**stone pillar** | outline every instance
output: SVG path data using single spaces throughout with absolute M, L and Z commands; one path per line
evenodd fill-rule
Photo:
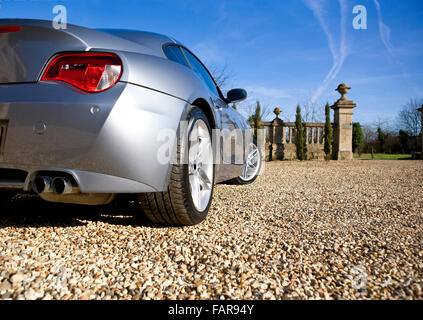
M 307 146 L 309 139 L 308 141 L 309 137 L 309 127 L 305 126 L 303 127 L 305 130 L 305 142 Z
M 283 130 L 284 129 L 283 122 L 279 117 L 281 113 L 281 109 L 279 108 L 275 108 L 274 111 L 276 117 L 272 122 L 271 126 L 272 130 L 272 136 L 270 140 L 271 141 L 270 148 L 269 157 L 269 161 L 278 160 L 282 160 L 283 158 L 283 142 L 284 144 L 283 137 L 284 137 Z
M 418 109 L 417 110 L 421 112 L 421 138 L 422 142 L 421 140 L 422 146 L 422 160 L 423 158 L 423 104 L 422 107 Z
M 354 102 L 345 97 L 345 96 L 351 88 L 345 84 L 340 84 L 336 90 L 341 94 L 341 98 L 331 107 L 334 111 L 334 119 L 333 142 L 333 159 L 338 160 L 353 160 L 352 140 L 353 126 L 352 120 L 353 110 L 356 106 Z

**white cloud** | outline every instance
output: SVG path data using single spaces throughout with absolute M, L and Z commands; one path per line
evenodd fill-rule
M 326 36 L 333 60 L 333 64 L 323 81 L 315 92 L 312 97 L 312 103 L 316 102 L 321 96 L 324 91 L 335 78 L 338 74 L 342 67 L 348 54 L 348 49 L 346 39 L 347 11 L 347 4 L 346 0 L 338 0 L 340 7 L 341 16 L 340 27 L 341 40 L 338 47 L 335 44 L 334 37 L 330 31 L 323 16 L 324 7 L 327 2 L 323 0 L 303 0 L 306 5 L 314 14 Z

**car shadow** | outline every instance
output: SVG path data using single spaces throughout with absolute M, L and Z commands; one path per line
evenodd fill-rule
M 144 217 L 142 210 L 137 201 L 135 196 L 125 196 L 117 197 L 112 203 L 102 206 L 89 206 L 66 204 L 51 203 L 43 200 L 37 196 L 29 194 L 19 193 L 17 194 L 0 194 L 0 228 L 14 227 L 18 228 L 29 227 L 41 228 L 42 227 L 56 227 L 67 228 L 84 226 L 90 222 L 101 222 L 115 225 L 128 226 L 134 226 L 156 228 L 164 228 L 168 226 L 153 224 Z

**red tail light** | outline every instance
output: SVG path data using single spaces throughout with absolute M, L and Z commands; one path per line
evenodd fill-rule
M 20 26 L 0 26 L 0 33 L 7 33 L 16 32 L 22 30 L 22 27 Z
M 75 54 L 68 54 L 62 55 L 56 58 L 50 63 L 41 79 L 43 81 L 62 81 L 70 84 L 82 90 L 93 93 L 107 90 L 116 84 L 120 79 L 122 72 L 122 62 L 116 55 L 105 53 L 79 53 Z

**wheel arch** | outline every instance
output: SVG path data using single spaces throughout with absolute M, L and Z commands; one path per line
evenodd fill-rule
M 218 127 L 215 115 L 210 105 L 205 99 L 201 98 L 197 98 L 192 104 L 192 105 L 200 108 L 205 114 L 209 122 L 212 127 L 212 129 L 216 129 Z

